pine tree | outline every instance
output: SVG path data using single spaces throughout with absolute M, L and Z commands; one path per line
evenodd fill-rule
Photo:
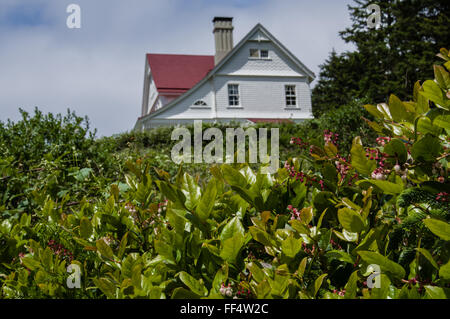
M 355 5 L 348 5 L 352 22 L 352 26 L 340 32 L 340 36 L 348 43 L 353 43 L 356 47 L 355 51 L 338 54 L 333 51 L 323 65 L 320 66 L 319 80 L 313 91 L 313 107 L 314 115 L 318 116 L 325 110 L 338 107 L 348 103 L 353 99 L 366 97 L 375 102 L 385 102 L 392 91 L 403 100 L 409 98 L 415 81 L 432 77 L 433 70 L 429 68 L 429 61 L 434 59 L 435 54 L 440 48 L 449 46 L 450 32 L 450 0 L 386 0 L 377 2 L 372 0 L 355 0 Z M 381 26 L 375 29 L 368 27 L 367 22 L 370 12 L 366 8 L 373 3 L 379 5 L 381 10 Z

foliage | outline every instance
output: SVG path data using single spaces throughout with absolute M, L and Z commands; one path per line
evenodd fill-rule
M 450 100 L 449 51 L 442 49 L 440 54 L 446 61 L 444 67 L 435 66 L 435 79 L 415 84 L 413 101 L 403 101 L 392 94 L 388 104 L 364 105 L 373 118 L 365 120 L 379 135 L 374 145 L 364 146 L 361 136 L 354 136 L 349 154 L 342 153 L 338 135 L 327 130 L 322 138 L 293 138 L 290 146 L 297 149 L 301 155 L 288 159 L 275 174 L 262 174 L 260 168 L 253 169 L 246 164 L 210 166 L 206 177 L 189 174 L 181 165 L 173 175 L 155 166 L 153 158 L 132 147 L 119 152 L 116 176 L 110 173 L 111 166 L 97 170 L 95 165 L 74 167 L 72 162 L 47 158 L 37 163 L 48 165 L 38 176 L 17 170 L 13 157 L 1 157 L 1 173 L 7 182 L 1 189 L 0 226 L 0 297 L 6 298 L 303 298 L 349 299 L 448 298 L 450 279 L 449 271 L 450 233 L 448 164 Z M 81 288 L 69 288 L 67 268 L 69 264 L 78 266 L 81 272 Z M 380 288 L 369 288 L 368 277 L 375 270 L 374 265 L 380 267 Z M 105 153 L 124 141 L 98 141 Z M 343 117 L 332 125 L 342 125 Z M 286 130 L 299 129 L 293 125 Z
M 326 110 L 340 107 L 355 98 L 368 98 L 373 101 L 387 101 L 390 92 L 396 92 L 401 99 L 406 99 L 412 90 L 415 80 L 429 78 L 433 75 L 429 67 L 429 63 L 434 57 L 435 52 L 448 44 L 450 33 L 448 26 L 450 17 L 450 5 L 448 1 L 442 0 L 397 1 L 393 0 L 375 2 L 381 8 L 381 27 L 369 29 L 367 25 L 368 18 L 371 13 L 367 8 L 374 1 L 368 0 L 355 0 L 354 4 L 348 6 L 352 25 L 339 33 L 342 39 L 354 45 L 356 50 L 339 54 L 333 51 L 320 69 L 319 80 L 312 93 L 313 114 L 317 117 Z

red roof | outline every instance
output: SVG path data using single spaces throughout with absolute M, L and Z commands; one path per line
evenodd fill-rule
M 194 55 L 159 54 L 158 54 L 147 54 L 148 62 L 157 88 L 160 93 L 175 93 L 182 94 L 190 89 L 207 75 L 207 73 L 214 68 L 214 56 Z
M 284 123 L 294 123 L 292 120 L 288 119 L 280 119 L 262 118 L 249 118 L 248 120 L 254 123 L 275 123 L 279 124 Z

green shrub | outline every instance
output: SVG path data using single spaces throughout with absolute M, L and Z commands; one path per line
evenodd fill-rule
M 443 49 L 440 55 L 446 60 L 445 67 L 435 67 L 435 79 L 416 84 L 412 101 L 402 101 L 392 94 L 388 104 L 365 105 L 365 109 L 376 119 L 366 123 L 379 134 L 375 144 L 365 147 L 360 136 L 353 137 L 348 156 L 344 154 L 334 133 L 327 131 L 322 138 L 306 138 L 301 144 L 305 149 L 300 156 L 291 158 L 274 174 L 265 174 L 244 164 L 210 166 L 206 178 L 191 175 L 181 167 L 172 175 L 157 167 L 151 156 L 129 146 L 117 154 L 118 171 L 115 179 L 89 167 L 67 167 L 53 159 L 43 159 L 45 174 L 37 177 L 16 170 L 13 157 L 1 157 L 2 176 L 8 175 L 18 183 L 26 183 L 26 188 L 1 188 L 0 225 L 0 298 L 250 298 L 403 299 L 444 299 L 449 297 L 450 272 L 449 173 L 450 53 Z M 135 141 L 131 133 L 118 138 L 105 139 L 100 142 L 104 155 Z M 68 264 L 79 266 L 81 273 L 81 289 L 70 289 L 66 284 Z M 311 121 L 301 126 L 284 126 L 287 133 L 301 132 L 309 126 L 321 131 L 320 123 Z M 380 288 L 368 288 L 369 277 L 379 266 Z M 145 137 L 152 133 L 139 133 L 138 143 L 150 143 Z M 333 125 L 347 125 L 343 114 Z M 15 197 L 21 198 L 19 205 L 28 209 L 15 209 Z

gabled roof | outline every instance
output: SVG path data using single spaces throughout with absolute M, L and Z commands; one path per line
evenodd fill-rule
M 297 58 L 262 25 L 258 23 L 238 44 L 234 46 L 232 50 L 214 67 L 212 69 L 207 75 L 197 83 L 190 89 L 185 93 L 170 102 L 163 107 L 156 111 L 143 116 L 138 119 L 138 121 L 142 120 L 145 118 L 150 118 L 155 116 L 167 110 L 176 104 L 180 101 L 188 96 L 204 83 L 211 77 L 220 70 L 225 63 L 248 41 L 252 38 L 253 35 L 259 31 L 267 37 L 267 39 L 271 41 L 299 67 L 306 75 L 311 83 L 315 78 L 315 74 L 309 69 Z M 211 58 L 214 60 L 214 57 Z
M 214 67 L 214 56 L 204 55 L 188 55 L 166 54 L 147 54 L 148 63 L 157 89 L 160 93 L 183 93 L 187 91 L 204 78 Z

